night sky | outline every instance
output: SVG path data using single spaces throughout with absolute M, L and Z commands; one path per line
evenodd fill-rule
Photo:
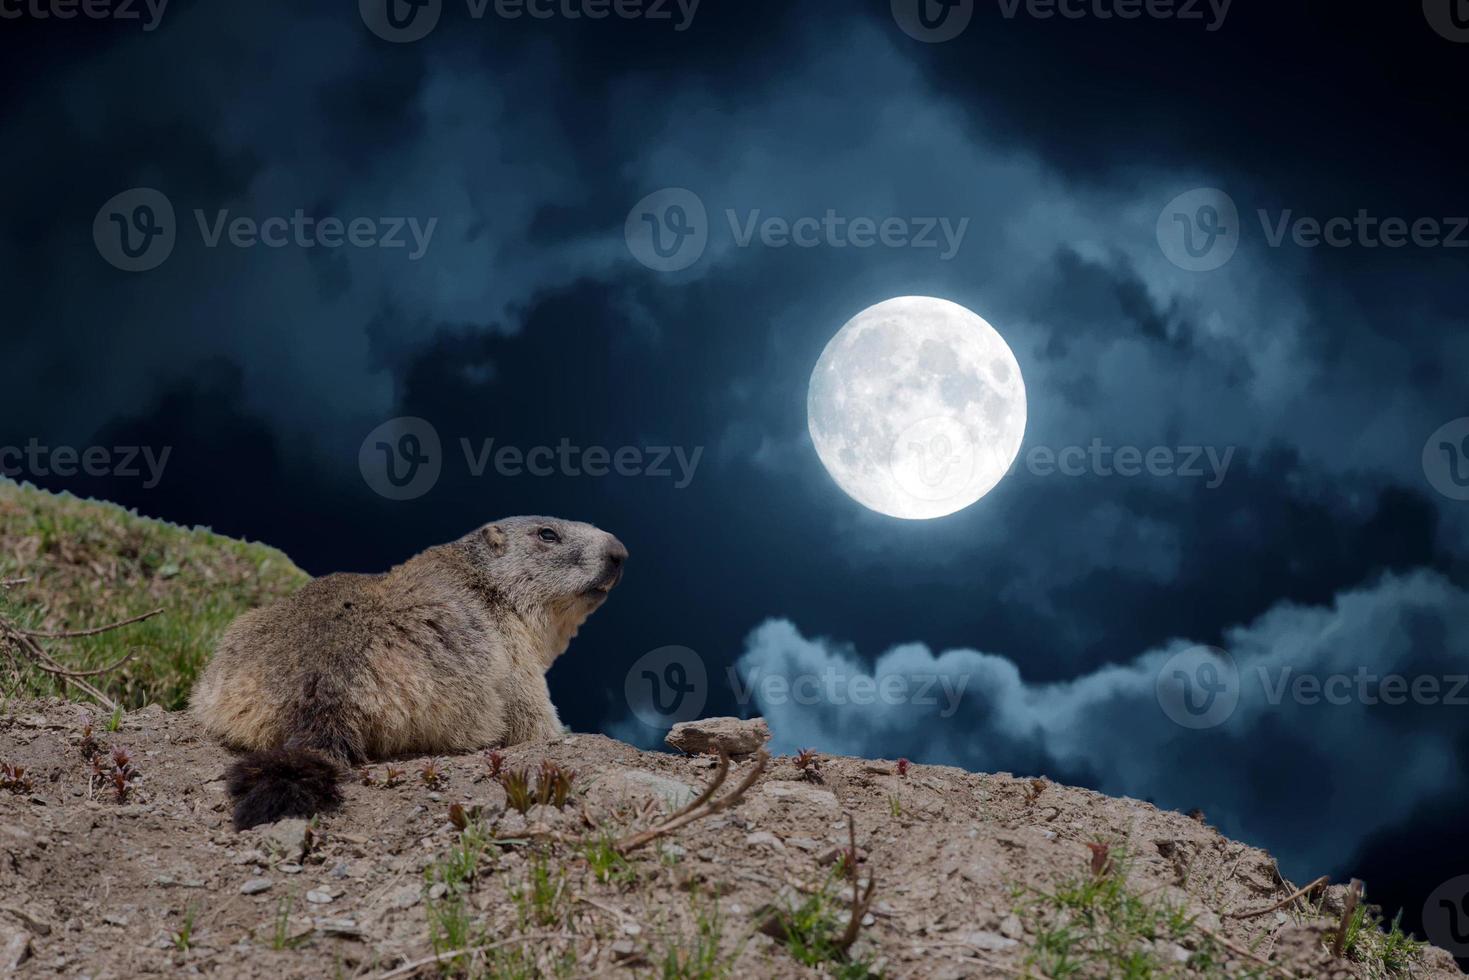
M 564 721 L 652 746 L 662 738 L 631 711 L 624 682 L 643 656 L 671 645 L 693 651 L 706 673 L 703 714 L 765 713 L 778 745 L 1044 775 L 1188 811 L 1277 855 L 1290 878 L 1363 876 L 1369 896 L 1416 928 L 1428 893 L 1469 866 L 1461 819 L 1469 802 L 1469 695 L 1452 678 L 1469 673 L 1469 502 L 1453 452 L 1469 449 L 1465 292 L 1469 202 L 1463 188 L 1469 34 L 1428 4 L 1234 2 L 1196 5 L 1200 19 L 1146 17 L 1040 17 L 1024 2 L 980 0 L 957 38 L 933 43 L 904 33 L 905 0 L 666 3 L 656 16 L 567 17 L 584 2 L 545 4 L 553 17 L 508 17 L 450 0 L 425 38 L 399 44 L 351 2 L 171 2 L 157 19 L 39 19 L 49 0 L 3 0 L 1 21 L 0 446 L 168 450 L 162 475 L 70 475 L 0 455 L 12 476 L 280 547 L 309 572 L 375 571 L 502 515 L 545 512 L 615 531 L 632 552 L 624 582 L 549 676 Z M 986 317 L 1016 353 L 1030 401 L 1021 465 L 975 506 L 936 521 L 904 522 L 863 509 L 823 470 L 806 430 L 807 383 L 820 352 L 842 324 L 867 306 L 903 294 L 945 297 Z M 860 704 L 739 699 L 751 676 L 834 670 L 965 681 L 955 704 Z M 827 216 L 966 224 L 956 249 L 818 240 L 811 246 L 739 238 L 747 221 Z M 1195 729 L 1171 720 L 1154 688 L 1171 657 L 1198 644 L 1229 651 L 1239 705 L 1219 724 Z M 1095 445 L 1230 452 L 1220 476 L 1037 472 L 1024 453 Z M 647 466 L 667 447 L 666 475 L 589 474 L 557 459 L 549 476 L 474 471 L 460 440 L 477 453 L 492 447 L 634 448 Z M 702 203 L 707 246 L 684 268 L 662 272 L 633 235 L 639 202 L 672 187 Z M 439 441 L 433 486 L 403 501 L 371 475 L 379 425 L 423 418 Z M 1204 271 L 1181 260 L 1170 203 L 1201 187 L 1227 194 L 1228 262 Z M 1432 678 L 1442 697 L 1270 698 L 1283 672 Z M 160 263 L 130 272 L 114 226 L 153 217 L 175 240 Z M 239 217 L 277 230 L 276 248 L 229 229 Z M 1437 234 L 1389 246 L 1387 219 Z M 362 236 L 396 238 L 403 247 L 352 244 L 343 230 L 358 219 Z M 1301 244 L 1335 217 L 1338 243 Z M 1183 198 L 1201 236 L 1206 196 Z

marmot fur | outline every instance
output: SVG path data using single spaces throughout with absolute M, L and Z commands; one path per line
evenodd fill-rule
M 206 729 L 247 754 L 227 774 L 237 829 L 289 816 L 306 816 L 339 803 L 341 767 L 408 754 L 452 753 L 555 736 L 562 730 L 543 675 L 620 579 L 627 551 L 617 538 L 588 524 L 541 517 L 516 517 L 489 524 L 456 541 L 429 549 L 382 575 L 334 574 L 315 580 L 290 597 L 239 617 L 224 635 L 193 691 L 190 708 Z

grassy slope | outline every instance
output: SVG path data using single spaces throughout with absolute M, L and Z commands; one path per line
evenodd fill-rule
M 47 630 L 79 629 L 103 625 L 162 607 L 165 612 L 156 618 L 93 638 L 45 643 L 53 656 L 67 666 L 93 668 L 136 650 L 135 658 L 118 670 L 92 683 L 133 709 L 155 702 L 171 710 L 184 706 L 192 681 L 224 629 L 240 612 L 298 589 L 309 578 L 282 553 L 263 545 L 242 543 L 202 529 L 189 529 L 141 517 L 115 505 L 54 494 L 0 479 L 0 580 L 28 578 L 26 585 L 0 592 L 0 613 L 24 625 Z M 0 693 L 67 694 L 51 678 L 34 671 L 19 678 L 0 659 Z

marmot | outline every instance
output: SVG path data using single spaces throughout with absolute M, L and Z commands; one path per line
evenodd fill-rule
M 554 736 L 563 731 L 543 676 L 584 622 L 620 580 L 628 551 L 616 537 L 588 524 L 541 517 L 515 517 L 487 525 L 456 541 L 429 549 L 382 575 L 334 574 L 315 580 L 287 599 L 242 615 L 229 627 L 193 690 L 190 709 L 208 730 L 247 754 L 227 775 L 238 830 L 289 816 L 307 816 L 339 804 L 341 768 L 376 759 L 412 754 L 451 753 Z

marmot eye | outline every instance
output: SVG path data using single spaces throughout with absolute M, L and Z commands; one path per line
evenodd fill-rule
M 539 530 L 538 535 L 541 540 L 548 543 L 559 543 L 561 539 L 557 532 L 549 528 L 543 528 Z

